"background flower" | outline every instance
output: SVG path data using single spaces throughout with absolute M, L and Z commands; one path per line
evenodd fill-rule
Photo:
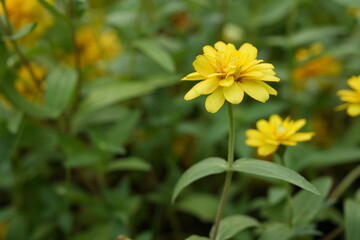
M 347 80 L 348 85 L 354 90 L 339 90 L 337 93 L 342 101 L 346 102 L 348 102 L 337 107 L 338 110 L 347 109 L 347 113 L 351 116 L 354 117 L 360 115 L 360 76 L 354 76 Z
M 279 145 L 288 145 L 293 146 L 297 145 L 297 142 L 301 142 L 310 140 L 315 134 L 311 132 L 307 132 L 297 133 L 297 131 L 305 125 L 306 121 L 305 119 L 295 120 L 291 120 L 289 117 L 284 120 L 283 121 L 279 115 L 272 115 L 268 121 L 264 120 L 260 120 L 256 123 L 257 129 L 250 129 L 246 131 L 247 138 L 246 143 L 248 146 L 258 147 L 257 151 L 259 155 L 264 156 L 270 155 L 276 151 Z

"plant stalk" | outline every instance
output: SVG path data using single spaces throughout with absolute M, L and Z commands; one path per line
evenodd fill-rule
M 229 189 L 230 189 L 233 172 L 233 171 L 230 170 L 232 166 L 234 159 L 234 155 L 235 133 L 234 119 L 233 112 L 233 107 L 231 103 L 228 103 L 229 128 L 229 132 L 228 153 L 228 163 L 229 169 L 226 173 L 226 175 L 223 189 L 215 220 L 213 231 L 211 235 L 211 240 L 215 240 L 219 229 L 221 217 L 223 212 L 227 197 Z
M 289 216 L 288 223 L 289 227 L 292 227 L 293 225 L 294 210 L 293 201 L 291 194 L 291 185 L 287 182 L 285 182 L 286 194 L 287 203 L 289 208 Z M 284 158 L 284 154 L 282 154 L 281 158 L 280 156 L 282 166 L 286 167 L 286 164 Z

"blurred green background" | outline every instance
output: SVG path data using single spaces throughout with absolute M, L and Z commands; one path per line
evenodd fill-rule
M 219 40 L 233 43 L 238 47 L 245 42 L 251 43 L 259 49 L 259 58 L 272 63 L 281 82 L 272 85 L 280 93 L 265 104 L 254 102 L 248 97 L 239 105 L 235 106 L 237 136 L 235 149 L 237 157 L 257 157 L 254 149 L 245 145 L 245 130 L 254 127 L 256 121 L 275 113 L 296 118 L 306 118 L 308 122 L 305 130 L 313 131 L 317 134 L 311 142 L 289 148 L 285 154 L 289 166 L 313 182 L 323 195 L 319 197 L 294 189 L 297 220 L 295 228 L 289 229 L 284 223 L 284 193 L 280 183 L 246 175 L 236 176 L 224 214 L 247 214 L 259 220 L 262 224 L 237 235 L 232 239 L 323 239 L 338 229 L 338 234 L 332 239 L 344 239 L 344 231 L 350 240 L 354 222 L 350 220 L 353 212 L 360 212 L 359 180 L 352 179 L 340 193 L 334 191 L 345 176 L 360 163 L 360 119 L 347 116 L 345 111 L 337 112 L 333 109 L 341 103 L 335 92 L 346 87 L 346 81 L 349 77 L 360 74 L 360 2 L 356 0 L 142 0 L 5 0 L 12 28 L 7 25 L 4 10 L 0 10 L 2 23 L 0 50 L 0 239 L 9 240 L 106 240 L 115 239 L 122 234 L 136 240 L 181 240 L 192 234 L 207 235 L 216 212 L 223 176 L 212 176 L 198 182 L 185 190 L 175 204 L 169 203 L 173 188 L 182 172 L 201 159 L 211 156 L 226 156 L 228 127 L 226 110 L 222 109 L 216 114 L 206 113 L 203 97 L 187 102 L 183 98 L 193 82 L 180 83 L 180 78 L 193 71 L 192 63 L 205 45 L 212 45 Z M 344 230 L 344 223 L 352 222 Z M 32 69 L 35 80 L 28 70 Z

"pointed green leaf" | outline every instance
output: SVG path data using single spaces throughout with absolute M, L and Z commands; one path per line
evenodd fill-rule
M 16 40 L 26 36 L 27 35 L 32 32 L 35 28 L 37 24 L 36 22 L 32 22 L 32 23 L 27 24 L 24 26 L 18 31 L 12 35 L 10 36 L 3 36 L 2 39 L 5 40 Z
M 58 117 L 64 110 L 69 103 L 70 100 L 73 95 L 74 91 L 76 87 L 76 75 L 73 69 L 67 68 L 56 68 L 49 74 L 46 80 L 47 81 L 47 85 L 45 93 L 45 102 L 52 114 L 54 118 Z
M 253 218 L 249 217 L 245 215 L 234 215 L 225 218 L 221 220 L 217 236 L 216 235 L 216 240 L 226 240 L 231 238 L 237 234 L 238 233 L 247 228 L 254 227 L 259 225 L 259 222 Z M 214 229 L 212 229 L 211 232 L 212 233 Z
M 232 167 L 234 171 L 247 173 L 252 174 L 283 180 L 293 184 L 313 193 L 319 194 L 315 187 L 310 183 L 303 177 L 294 171 L 290 169 L 274 163 L 261 160 L 254 159 L 248 158 L 243 158 L 235 161 Z
M 289 240 L 292 235 L 292 229 L 287 225 L 283 223 L 273 222 L 272 223 L 266 224 L 264 225 L 262 235 L 261 233 L 260 240 Z
M 211 240 L 208 238 L 195 235 L 193 235 L 189 237 L 184 240 Z
M 175 65 L 173 60 L 171 56 L 159 43 L 160 42 L 155 40 L 149 39 L 145 39 L 141 40 L 137 40 L 134 45 L 138 48 L 155 61 L 162 67 L 170 72 L 174 72 L 175 70 Z
M 360 203 L 349 199 L 345 201 L 345 235 L 347 240 L 356 240 L 360 239 L 360 227 L 359 229 L 360 223 Z
M 172 202 L 173 202 L 181 191 L 187 186 L 193 182 L 201 178 L 214 174 L 216 174 L 224 172 L 227 170 L 227 163 L 224 159 L 215 157 L 211 157 L 203 160 L 194 165 L 186 171 L 184 173 L 180 178 L 177 183 L 174 190 L 172 197 Z
M 124 158 L 113 161 L 109 163 L 107 167 L 107 171 L 111 172 L 116 171 L 147 171 L 151 170 L 151 165 L 147 162 L 137 157 L 126 157 L 128 158 Z

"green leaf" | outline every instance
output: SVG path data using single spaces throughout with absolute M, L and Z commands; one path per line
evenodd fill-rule
M 108 172 L 121 171 L 150 171 L 152 167 L 151 166 L 149 163 L 144 160 L 137 157 L 126 157 L 128 158 L 123 158 L 110 162 L 107 166 L 107 170 Z
M 24 26 L 18 31 L 12 35 L 10 36 L 3 36 L 2 39 L 5 40 L 16 40 L 20 39 L 24 37 L 30 33 L 34 30 L 37 24 L 36 22 L 32 22 L 32 23 L 27 24 Z
M 193 235 L 189 237 L 184 240 L 211 240 L 208 238 L 195 235 Z
M 360 203 L 354 201 L 348 198 L 345 202 L 345 232 L 346 240 L 356 240 L 360 239 L 360 227 L 359 229 L 360 223 Z
M 65 167 L 69 168 L 73 168 L 86 167 L 93 166 L 99 162 L 101 161 L 102 157 L 100 154 L 94 151 L 88 151 L 82 150 L 84 151 L 80 151 L 76 152 L 70 156 L 69 157 L 65 162 Z
M 47 81 L 47 85 L 45 93 L 45 103 L 51 112 L 52 118 L 57 118 L 64 110 L 69 103 L 72 96 L 76 87 L 77 78 L 76 74 L 74 70 L 69 68 L 57 68 L 50 72 L 46 80 Z
M 159 41 L 151 39 L 141 39 L 143 40 L 138 40 L 134 42 L 135 47 L 136 47 L 142 51 L 156 62 L 165 69 L 169 71 L 170 72 L 174 72 L 175 70 L 175 65 L 171 56 L 159 43 Z
M 308 166 L 319 168 L 327 167 L 340 164 L 345 164 L 355 162 L 359 162 L 360 160 L 360 149 L 355 147 L 349 147 L 343 146 L 345 147 L 338 147 L 327 150 L 324 150 L 316 152 L 303 159 L 303 163 L 302 161 L 300 169 L 304 169 L 306 167 L 310 167 Z
M 183 174 L 178 181 L 174 189 L 174 191 L 172 197 L 172 202 L 174 202 L 179 193 L 187 186 L 193 182 L 199 179 L 207 176 L 224 172 L 227 170 L 227 163 L 224 159 L 216 157 L 212 157 L 203 160 L 197 163 L 183 173 Z
M 296 1 L 296 0 L 269 0 L 264 2 L 264 4 L 260 4 L 260 11 L 255 20 L 258 25 L 263 26 L 270 25 L 280 20 L 289 14 L 291 7 L 293 7 Z
M 45 0 L 38 0 L 40 4 L 44 7 L 54 16 L 65 21 L 68 21 L 68 18 L 62 13 L 56 9 L 54 5 L 51 4 Z
M 308 223 L 315 218 L 318 214 L 324 207 L 325 203 L 324 202 L 329 192 L 332 185 L 332 180 L 328 177 L 322 177 L 311 182 L 319 191 L 321 195 L 315 195 L 303 190 L 298 193 L 293 199 L 294 213 L 294 224 L 300 224 L 300 223 L 304 224 Z
M 260 240 L 288 240 L 292 235 L 292 230 L 288 225 L 281 223 L 274 222 L 272 223 L 266 224 L 264 225 L 264 229 L 261 235 Z
M 232 170 L 239 172 L 249 173 L 252 174 L 283 180 L 291 183 L 315 194 L 319 194 L 315 187 L 310 183 L 303 177 L 294 171 L 290 169 L 274 163 L 261 160 L 252 159 L 248 158 L 243 158 L 235 161 L 232 167 Z
M 121 82 L 115 79 L 105 80 L 100 79 L 90 87 L 87 89 L 86 94 L 87 95 L 80 107 L 80 112 L 85 113 L 92 112 L 115 103 L 118 102 L 145 95 L 149 93 L 157 88 L 167 86 L 178 82 L 181 77 L 172 75 L 171 76 L 167 75 L 168 76 L 154 76 L 149 79 L 144 81 L 130 82 Z
M 182 211 L 190 214 L 197 217 L 203 221 L 211 221 L 215 218 L 218 205 L 219 201 L 217 197 L 215 197 L 212 195 L 204 193 L 192 193 L 194 194 L 189 194 L 187 195 L 179 201 L 176 205 L 178 209 Z
M 243 230 L 248 228 L 258 226 L 259 222 L 253 218 L 249 217 L 245 215 L 234 215 L 225 218 L 220 221 L 220 224 L 217 236 L 216 235 L 216 240 L 226 240 L 231 238 Z M 211 235 L 214 229 L 211 230 Z

